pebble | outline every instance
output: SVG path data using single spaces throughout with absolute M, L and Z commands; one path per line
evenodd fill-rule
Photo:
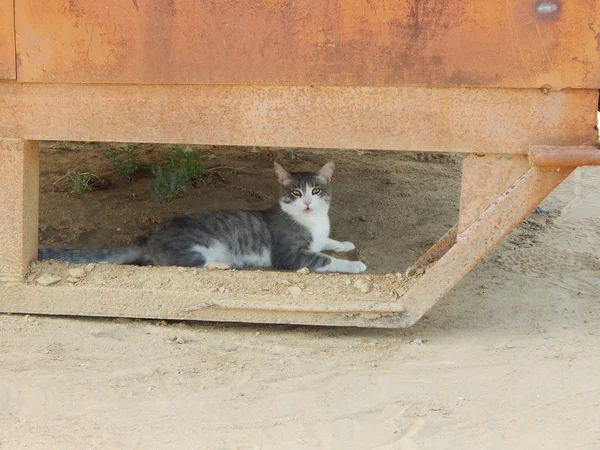
M 214 263 L 209 263 L 205 264 L 204 268 L 208 270 L 228 270 L 232 267 L 231 266 L 225 263 L 219 262 L 212 262 Z
M 293 297 L 297 296 L 301 294 L 302 290 L 300 287 L 296 286 L 290 286 L 289 288 L 288 286 L 288 291 Z
M 59 276 L 46 273 L 45 273 L 36 279 L 37 283 L 44 286 L 49 286 L 57 283 L 63 279 Z
M 351 280 L 350 279 L 346 279 L 345 281 L 346 285 L 350 285 L 351 284 Z
M 377 363 L 376 362 L 372 362 L 371 365 L 373 367 L 377 367 Z
M 422 345 L 423 344 L 423 340 L 418 338 L 413 341 L 414 343 L 414 344 L 418 345 Z
M 362 280 L 358 280 L 354 282 L 354 287 L 361 292 L 361 293 L 366 294 L 371 291 L 371 284 L 366 281 Z
M 305 267 L 300 269 L 296 272 L 298 273 L 303 274 L 309 274 L 310 272 L 309 268 Z
M 405 288 L 399 288 L 394 291 L 395 293 L 398 297 L 402 297 L 407 291 L 407 289 Z
M 85 272 L 90 273 L 93 271 L 96 265 L 94 263 L 90 263 L 85 266 Z
M 218 288 L 219 292 L 224 293 L 226 289 L 224 288 L 226 287 L 222 286 Z
M 84 269 L 80 268 L 72 268 L 74 269 L 69 269 L 68 272 L 69 276 L 73 278 L 83 278 L 86 276 L 86 272 Z
M 506 344 L 506 347 L 509 349 L 513 349 L 515 346 L 516 345 L 510 344 Z
M 67 282 L 72 283 L 77 283 L 81 281 L 81 278 L 77 277 L 68 277 L 66 280 Z
M 184 344 L 185 342 L 185 340 L 179 336 L 177 336 L 174 340 L 175 343 L 180 344 Z

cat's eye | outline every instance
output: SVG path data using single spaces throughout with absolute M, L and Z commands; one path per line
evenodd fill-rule
M 302 192 L 300 190 L 296 189 L 295 189 L 291 191 L 292 195 L 294 195 L 296 197 L 300 197 L 302 196 Z
M 312 190 L 312 194 L 315 195 L 317 195 L 321 193 L 322 189 L 320 188 L 315 188 Z

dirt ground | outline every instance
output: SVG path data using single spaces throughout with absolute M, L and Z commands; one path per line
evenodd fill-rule
M 578 169 L 554 194 L 412 329 L 382 330 L 78 319 L 0 315 L 0 448 L 181 448 L 220 449 L 372 448 L 383 449 L 509 448 L 588 449 L 600 448 L 600 387 L 596 381 L 600 365 L 600 169 Z M 460 167 L 459 157 L 394 153 L 202 148 L 206 167 L 222 167 L 173 202 L 158 203 L 147 196 L 148 175 L 131 184 L 119 180 L 110 171 L 98 145 L 46 144 L 42 153 L 40 246 L 72 247 L 118 245 L 172 214 L 217 207 L 261 207 L 270 204 L 277 185 L 270 168 L 274 158 L 291 169 L 313 168 L 333 158 L 337 164 L 332 219 L 335 237 L 355 242 L 371 273 L 395 272 L 408 266 L 457 220 Z M 70 170 L 89 170 L 112 181 L 112 189 L 74 195 L 63 175 Z M 157 159 L 157 146 L 138 147 L 145 160 Z

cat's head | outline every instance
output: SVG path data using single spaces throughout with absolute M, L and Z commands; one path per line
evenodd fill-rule
M 328 212 L 332 194 L 330 184 L 335 166 L 333 162 L 329 162 L 317 172 L 299 172 L 289 173 L 275 162 L 275 169 L 280 185 L 280 195 L 279 202 L 282 209 L 293 217 L 304 216 L 312 214 L 327 214 Z

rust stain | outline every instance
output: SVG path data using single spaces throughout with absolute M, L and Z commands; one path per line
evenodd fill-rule
M 316 0 L 242 2 L 235 0 L 197 2 L 192 0 L 134 0 L 128 3 L 117 0 L 68 0 L 18 0 L 17 25 L 19 39 L 17 46 L 23 62 L 19 72 L 19 81 L 202 84 L 325 85 L 515 87 L 537 87 L 547 84 L 557 88 L 580 87 L 600 87 L 600 62 L 596 32 L 580 25 L 600 15 L 600 1 L 581 0 L 576 4 L 554 0 L 489 2 L 482 8 L 480 0 L 451 1 L 447 0 Z M 90 47 L 90 31 L 93 27 L 95 36 Z M 36 46 L 40 48 L 39 52 L 30 51 Z

